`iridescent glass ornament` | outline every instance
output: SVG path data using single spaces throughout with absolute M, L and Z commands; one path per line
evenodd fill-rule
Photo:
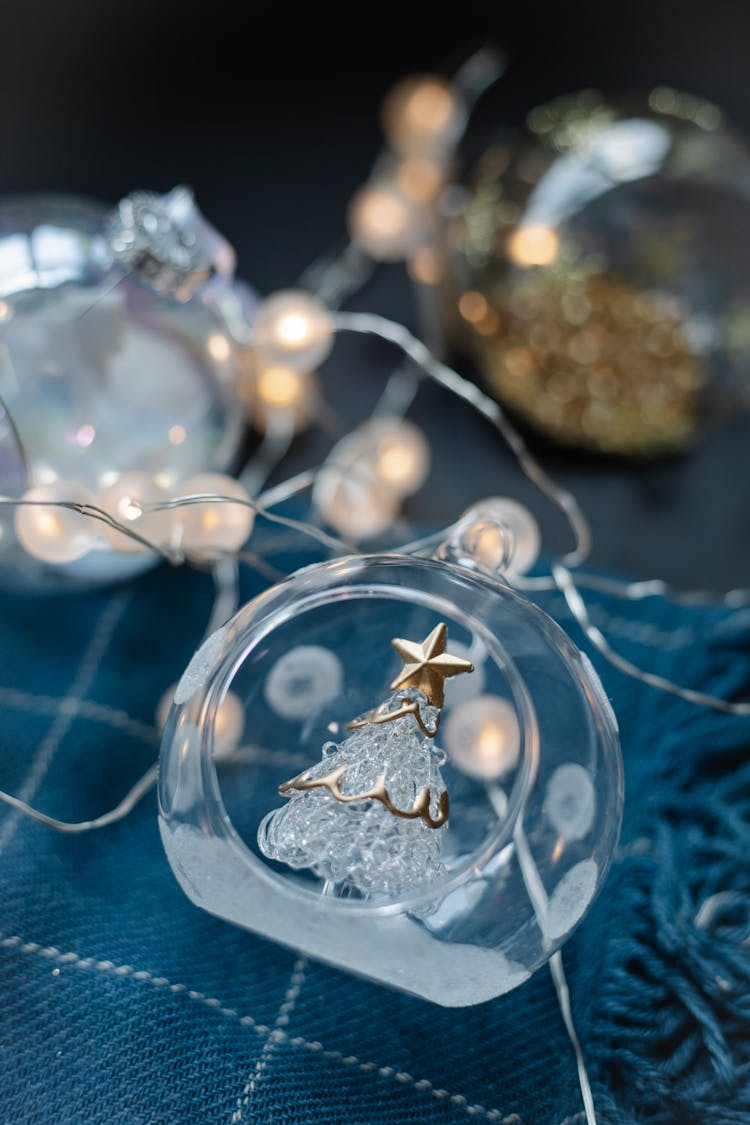
M 744 142 L 726 127 L 721 111 L 707 101 L 661 87 L 635 108 L 613 103 L 591 90 L 533 109 L 526 136 L 504 138 L 483 147 L 466 176 L 466 191 L 449 191 L 441 236 L 447 269 L 441 304 L 450 337 L 473 350 L 486 380 L 497 397 L 536 429 L 565 444 L 641 458 L 689 447 L 706 425 L 745 396 L 744 378 L 750 356 L 750 155 Z
M 95 504 L 123 479 L 144 479 L 147 494 L 166 495 L 195 473 L 233 469 L 242 432 L 242 413 L 232 388 L 236 350 L 227 310 L 236 312 L 232 248 L 203 220 L 186 188 L 163 195 L 138 192 L 113 209 L 91 200 L 65 196 L 27 196 L 0 202 L 0 494 L 15 499 L 34 488 L 52 489 L 62 497 L 68 483 L 74 501 L 82 488 Z M 56 552 L 43 548 L 39 557 L 18 542 L 13 506 L 0 507 L 0 582 L 6 586 L 50 587 L 95 584 L 124 578 L 152 564 L 159 556 L 141 549 L 119 550 L 123 536 L 105 535 L 103 525 L 90 520 L 91 548 L 66 562 L 42 564 Z M 33 528 L 28 544 L 33 548 L 39 528 Z M 41 516 L 55 517 L 54 509 L 44 509 Z

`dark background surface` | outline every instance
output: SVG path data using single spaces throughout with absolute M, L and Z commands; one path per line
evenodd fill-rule
M 535 102 L 588 85 L 619 92 L 669 83 L 724 105 L 736 125 L 750 132 L 750 4 L 643 2 L 611 4 L 460 4 L 446 17 L 436 5 L 310 5 L 214 2 L 200 5 L 72 0 L 0 0 L 0 193 L 56 189 L 115 199 L 138 186 L 164 190 L 181 181 L 193 185 L 202 209 L 237 247 L 241 274 L 262 292 L 290 285 L 312 260 L 342 240 L 347 199 L 364 179 L 379 148 L 378 106 L 390 82 L 407 72 L 445 67 L 488 38 L 505 45 L 513 64 L 483 111 L 501 124 L 519 123 Z M 595 562 L 637 574 L 663 576 L 684 585 L 726 586 L 750 583 L 750 491 L 747 480 L 750 420 L 736 416 L 691 455 L 647 467 L 604 463 L 535 445 L 549 468 L 578 495 L 595 531 Z M 532 504 L 553 548 L 568 545 L 563 523 L 524 481 L 495 436 L 470 412 L 450 407 L 438 392 L 424 394 L 417 405 L 437 461 L 431 482 L 411 507 L 415 517 L 444 523 L 481 495 L 507 493 Z M 325 367 L 326 393 L 346 422 L 362 417 L 382 382 L 389 357 L 382 348 L 345 342 Z M 400 268 L 388 267 L 355 303 L 415 325 L 412 299 Z M 309 437 L 294 451 L 293 466 L 316 459 L 320 451 Z

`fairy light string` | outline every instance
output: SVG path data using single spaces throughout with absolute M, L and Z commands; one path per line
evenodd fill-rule
M 373 335 L 398 347 L 424 375 L 471 406 L 497 429 L 515 456 L 523 472 L 567 518 L 576 545 L 553 563 L 550 578 L 521 579 L 519 585 L 528 589 L 556 587 L 562 593 L 571 612 L 590 642 L 607 660 L 627 675 L 695 704 L 739 716 L 750 715 L 750 703 L 728 701 L 687 688 L 646 670 L 619 655 L 590 618 L 581 587 L 604 589 L 634 600 L 667 592 L 669 588 L 658 580 L 628 584 L 590 576 L 574 577 L 572 571 L 587 559 L 593 542 L 588 522 L 573 493 L 554 482 L 531 453 L 496 401 L 431 354 L 424 344 L 402 325 L 375 314 L 337 312 L 332 317 L 336 330 Z M 180 496 L 144 506 L 144 511 L 181 509 L 196 504 L 237 504 L 249 508 L 262 518 L 311 538 L 335 553 L 357 553 L 355 545 L 309 522 L 275 513 L 270 509 L 313 486 L 324 465 L 320 465 L 270 488 L 257 499 L 241 499 L 216 493 L 200 493 Z M 185 560 L 183 553 L 151 541 L 95 504 L 0 497 L 0 505 L 20 506 L 25 504 L 68 509 L 102 522 L 177 565 Z M 750 602 L 750 590 L 733 590 L 723 599 L 729 608 Z M 705 600 L 706 594 L 684 593 L 683 600 L 690 604 Z

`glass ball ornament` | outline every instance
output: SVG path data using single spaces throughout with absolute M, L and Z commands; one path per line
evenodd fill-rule
M 449 542 L 441 559 L 397 555 L 342 558 L 303 569 L 251 602 L 202 645 L 181 679 L 163 736 L 159 783 L 159 822 L 164 846 L 176 877 L 193 903 L 226 920 L 330 964 L 451 1008 L 480 1003 L 519 986 L 557 950 L 584 917 L 605 879 L 619 833 L 623 788 L 616 719 L 592 666 L 551 619 L 504 583 L 457 563 Z M 359 891 L 343 869 L 328 881 L 306 865 L 295 867 L 267 857 L 268 816 L 286 805 L 278 786 L 305 775 L 311 765 L 351 736 L 351 719 L 369 713 L 397 681 L 400 661 L 390 644 L 394 637 L 428 642 L 446 625 L 448 653 L 480 671 L 480 694 L 472 697 L 457 688 L 475 673 L 445 679 L 441 723 L 432 743 L 450 799 L 449 818 L 439 827 L 441 863 L 427 874 L 404 853 L 381 855 L 384 869 L 401 862 L 399 893 Z M 327 818 L 346 808 L 353 827 L 375 807 L 373 800 L 343 805 L 325 796 L 308 816 L 308 838 L 325 843 Z M 234 754 L 217 753 L 217 720 L 228 692 L 240 701 L 243 719 Z
M 0 202 L 0 493 L 11 500 L 53 488 L 57 500 L 94 503 L 144 535 L 164 543 L 170 536 L 171 514 L 138 511 L 139 498 L 151 503 L 172 494 L 181 481 L 200 471 L 224 471 L 234 467 L 243 431 L 242 411 L 233 388 L 236 346 L 221 308 L 234 283 L 232 248 L 203 220 L 186 188 L 166 194 L 136 192 L 113 209 L 94 200 L 64 196 L 24 196 Z M 153 564 L 159 557 L 99 520 L 49 508 L 38 511 L 5 503 L 0 509 L 0 585 L 37 590 L 101 584 L 124 579 Z M 61 541 L 68 537 L 67 547 L 53 547 L 52 523 Z
M 526 133 L 474 146 L 462 188 L 443 195 L 439 246 L 446 268 L 439 298 L 447 332 L 474 353 L 490 389 L 523 420 L 557 442 L 603 453 L 643 458 L 688 448 L 718 414 L 747 395 L 743 379 L 750 356 L 750 291 L 746 267 L 750 246 L 750 149 L 726 124 L 720 110 L 705 100 L 660 87 L 647 97 L 614 103 L 590 89 L 532 110 Z

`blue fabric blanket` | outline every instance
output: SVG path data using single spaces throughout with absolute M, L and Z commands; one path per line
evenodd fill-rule
M 126 821 L 99 833 L 65 837 L 0 809 L 0 1074 L 0 1122 L 54 1125 L 250 1125 L 389 1125 L 493 1122 L 497 1125 L 573 1125 L 584 1120 L 575 1063 L 546 968 L 511 995 L 469 1010 L 444 1010 L 313 963 L 200 912 L 180 892 L 161 849 L 153 794 Z M 625 822 L 616 862 L 597 904 L 563 952 L 575 1017 L 601 1122 L 724 1125 L 750 1122 L 750 821 L 750 722 L 694 707 L 628 679 L 591 654 L 620 719 L 627 783 Z M 159 743 L 153 720 L 157 699 L 182 671 L 201 636 L 212 598 L 206 575 L 162 569 L 125 588 L 88 595 L 0 598 L 0 786 L 65 820 L 85 819 L 111 807 L 155 758 Z M 592 594 L 593 617 L 625 655 L 667 676 L 733 699 L 750 686 L 750 611 L 685 609 L 656 598 L 636 605 Z M 539 603 L 584 645 L 558 594 Z M 242 594 L 250 596 L 262 583 L 248 575 Z

